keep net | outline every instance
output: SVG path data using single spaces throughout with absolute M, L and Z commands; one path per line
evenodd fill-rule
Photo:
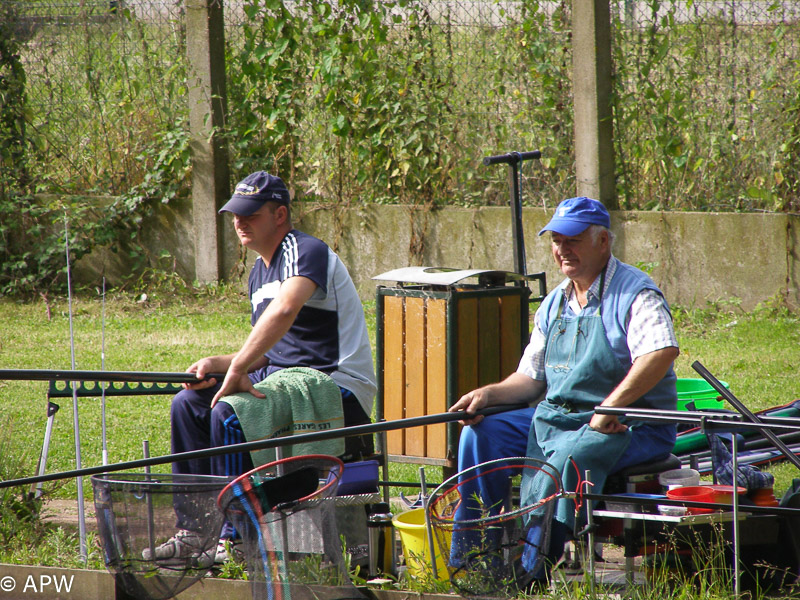
M 220 490 L 229 482 L 227 478 L 197 475 L 130 473 L 112 473 L 92 476 L 92 481 L 99 539 L 102 545 L 106 567 L 114 574 L 118 584 L 132 597 L 142 600 L 163 600 L 173 597 L 194 583 L 206 573 L 217 545 L 224 519 L 215 502 Z M 193 544 L 190 552 L 165 559 L 158 558 L 156 548 L 174 536 L 181 530 L 191 530 Z
M 428 504 L 429 518 L 434 538 L 447 562 L 451 585 L 459 594 L 469 597 L 512 597 L 525 590 L 539 570 L 549 549 L 551 526 L 557 498 L 562 494 L 561 477 L 557 469 L 547 463 L 528 457 L 511 457 L 485 462 L 460 472 L 443 482 L 432 494 Z M 521 506 L 518 491 L 523 471 L 535 471 L 535 476 L 551 478 L 555 486 L 556 493 L 536 504 Z
M 351 581 L 344 558 L 344 548 L 336 525 L 334 500 L 344 464 L 336 457 L 324 455 L 307 455 L 287 458 L 263 465 L 237 478 L 222 490 L 217 503 L 242 538 L 249 576 L 253 583 L 253 598 L 257 600 L 321 600 L 364 599 Z

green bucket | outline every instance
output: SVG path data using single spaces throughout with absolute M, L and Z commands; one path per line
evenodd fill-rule
M 707 410 L 724 409 L 724 401 L 720 399 L 717 391 L 707 382 L 703 379 L 697 378 L 678 378 L 676 383 L 677 389 L 677 406 L 678 410 L 688 411 Z M 722 380 L 720 383 L 728 390 L 730 386 Z

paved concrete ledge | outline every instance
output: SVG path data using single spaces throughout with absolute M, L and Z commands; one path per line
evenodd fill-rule
M 68 569 L 22 565 L 0 564 L 0 600 L 24 600 L 28 598 L 40 600 L 114 600 L 117 596 L 113 575 L 106 571 L 78 569 Z M 204 600 L 213 599 L 236 600 L 252 600 L 251 583 L 247 581 L 205 578 L 192 585 L 177 596 L 177 600 Z M 423 594 L 409 591 L 385 590 L 362 586 L 360 589 L 369 600 L 452 600 L 459 596 L 444 594 Z
M 40 600 L 114 600 L 117 596 L 113 575 L 106 571 L 0 564 L 0 600 L 24 600 L 28 598 Z M 215 598 L 230 600 L 252 600 L 251 583 L 246 581 L 205 578 L 197 582 L 176 597 L 179 600 L 197 600 Z

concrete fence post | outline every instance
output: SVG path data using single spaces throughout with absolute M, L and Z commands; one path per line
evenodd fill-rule
M 615 187 L 612 108 L 611 99 L 612 90 L 611 31 L 609 0 L 573 0 L 572 10 L 573 30 L 573 75 L 574 117 L 577 195 L 588 196 L 601 201 L 610 209 L 618 209 L 618 203 Z
M 225 76 L 225 64 L 223 0 L 186 0 L 186 43 L 189 66 L 188 91 L 192 157 L 192 210 L 195 277 L 199 282 L 209 283 L 222 278 L 224 261 L 223 244 L 224 221 L 216 212 L 230 194 L 230 178 L 227 149 L 223 142 L 222 129 L 227 108 Z

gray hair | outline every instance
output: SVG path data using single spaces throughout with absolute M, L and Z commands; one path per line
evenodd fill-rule
M 609 239 L 609 247 L 612 248 L 616 238 L 616 236 L 613 231 L 601 225 L 593 224 L 588 227 L 587 230 L 591 237 L 593 244 L 596 244 L 598 239 L 600 232 L 605 231 L 608 233 Z

